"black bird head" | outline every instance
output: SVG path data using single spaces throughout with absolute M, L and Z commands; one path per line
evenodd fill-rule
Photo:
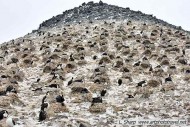
M 107 91 L 106 90 L 102 90 L 100 94 L 102 95 L 100 96 L 105 96 L 105 95 Z

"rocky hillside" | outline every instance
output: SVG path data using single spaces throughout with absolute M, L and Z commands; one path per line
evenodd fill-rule
M 66 127 L 85 127 L 104 126 L 113 127 L 119 120 L 139 117 L 146 119 L 164 119 L 168 118 L 189 119 L 190 109 L 190 33 L 149 15 L 110 5 L 101 2 L 97 3 L 89 2 L 55 17 L 42 23 L 39 29 L 25 36 L 0 45 L 0 109 L 8 111 L 9 115 L 15 119 L 16 124 L 20 127 Z M 0 126 L 5 127 L 6 118 L 0 119 Z
M 90 22 L 94 20 L 112 20 L 110 19 L 117 20 L 133 20 L 137 21 L 153 23 L 160 24 L 177 29 L 181 29 L 181 26 L 177 27 L 162 20 L 158 19 L 154 16 L 145 14 L 140 11 L 134 11 L 129 9 L 131 8 L 124 8 L 112 5 L 109 5 L 101 1 L 98 3 L 91 2 L 85 3 L 84 3 L 80 6 L 70 10 L 68 10 L 59 15 L 55 16 L 54 15 L 51 19 L 44 21 L 41 25 L 40 23 L 40 28 L 48 27 L 52 27 L 57 26 L 61 24 L 79 23 L 87 20 Z

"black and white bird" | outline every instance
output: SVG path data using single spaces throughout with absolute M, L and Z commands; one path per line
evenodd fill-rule
M 186 70 L 186 73 L 190 73 L 190 70 Z
M 130 94 L 127 94 L 127 98 L 134 98 L 134 96 Z
M 140 66 L 140 63 L 142 62 L 139 61 L 133 65 L 134 67 L 139 66 Z
M 48 91 L 45 96 L 44 96 L 42 100 L 41 109 L 39 115 L 39 121 L 42 121 L 46 119 L 47 115 L 46 110 L 45 112 L 46 107 L 47 109 L 49 104 L 46 102 L 45 102 L 47 98 L 48 95 L 49 97 L 49 91 Z
M 170 74 L 169 77 L 165 78 L 165 83 L 170 82 L 172 82 L 172 79 Z
M 141 80 L 138 84 L 137 82 L 137 87 L 142 87 L 144 83 L 145 85 L 146 81 L 144 79 L 142 82 Z
M 59 95 L 56 97 L 56 101 L 59 103 L 63 103 L 65 100 L 63 96 L 64 95 Z
M 7 92 L 11 92 L 9 91 L 13 90 L 14 87 L 11 85 L 9 85 L 6 89 Z
M 69 61 L 70 59 L 70 61 L 74 61 L 73 54 L 71 54 L 70 57 Z
M 6 119 L 6 126 L 9 127 L 14 127 L 16 124 L 12 117 L 13 116 L 9 116 L 8 111 L 4 110 L 3 110 L 1 111 L 0 112 L 0 120 L 4 119 L 5 117 Z
M 6 110 L 2 110 L 1 112 L 0 110 L 0 120 L 4 119 L 2 118 L 7 118 L 8 116 L 8 112 Z
M 47 60 L 45 66 L 46 64 L 51 62 L 51 59 L 49 59 Z
M 56 88 L 59 88 L 59 84 L 53 84 L 55 83 L 51 84 L 47 86 L 44 87 Z
M 17 94 L 17 92 L 15 88 L 11 85 L 9 85 L 6 89 L 6 94 L 8 92 L 12 92 Z

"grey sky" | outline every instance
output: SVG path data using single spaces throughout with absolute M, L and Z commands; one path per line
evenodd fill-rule
M 1 15 L 0 22 L 0 43 L 23 36 L 33 30 L 38 28 L 39 24 L 53 16 L 60 14 L 64 11 L 68 9 L 71 9 L 82 4 L 83 2 L 87 2 L 91 0 L 55 0 L 0 0 L 0 17 Z M 139 10 L 143 12 L 148 14 L 152 14 L 158 18 L 162 19 L 170 23 L 178 26 L 182 26 L 183 29 L 188 30 L 190 31 L 190 0 L 103 0 L 103 2 L 105 2 L 109 4 L 117 5 L 123 7 L 128 7 L 133 10 Z M 93 0 L 97 2 L 100 0 Z

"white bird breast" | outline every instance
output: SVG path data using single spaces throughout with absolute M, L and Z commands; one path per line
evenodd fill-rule
M 9 127 L 13 127 L 14 125 L 12 117 L 9 117 L 6 121 L 7 126 Z

